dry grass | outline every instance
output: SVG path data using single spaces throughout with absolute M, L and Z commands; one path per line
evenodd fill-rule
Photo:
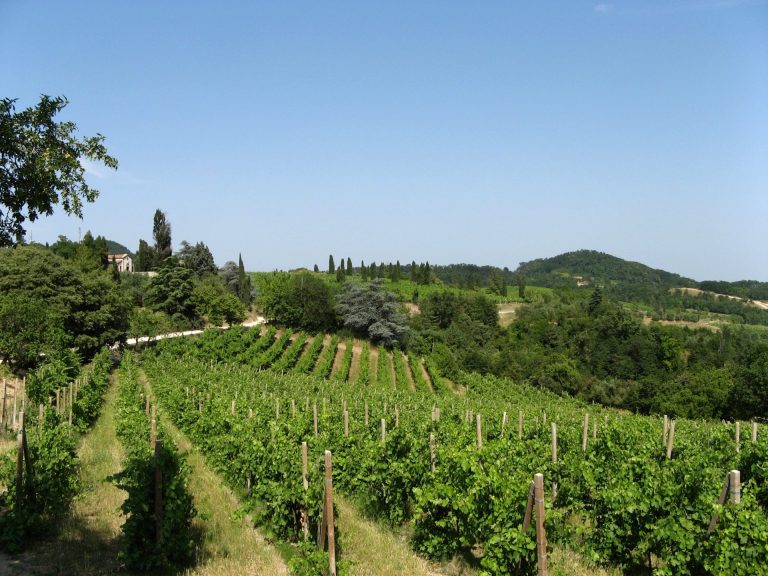
M 75 501 L 69 517 L 65 519 L 56 540 L 42 544 L 23 556 L 11 574 L 75 574 L 89 576 L 126 573 L 121 567 L 117 558 L 119 545 L 118 538 L 124 517 L 119 509 L 126 495 L 106 478 L 119 471 L 122 457 L 122 451 L 115 435 L 114 420 L 114 403 L 116 388 L 113 383 L 107 393 L 106 400 L 102 413 L 92 430 L 83 440 L 79 449 L 81 493 Z
M 350 573 L 354 576 L 399 576 L 403 575 L 422 576 L 430 576 L 438 574 L 430 564 L 410 550 L 406 541 L 374 523 L 363 518 L 347 500 L 339 496 L 334 496 L 339 512 L 338 525 L 342 536 L 344 549 L 343 558 L 350 562 Z
M 248 520 L 236 518 L 239 505 L 238 499 L 225 485 L 223 481 L 207 465 L 204 458 L 178 429 L 166 420 L 162 423 L 179 449 L 187 453 L 187 461 L 191 470 L 189 487 L 198 515 L 192 523 L 197 532 L 202 535 L 198 545 L 196 567 L 185 570 L 184 574 L 204 576 L 287 575 L 289 571 L 278 551 L 266 541 L 260 533 L 254 529 Z

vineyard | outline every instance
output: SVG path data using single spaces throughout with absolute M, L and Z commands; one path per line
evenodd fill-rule
M 621 567 L 623 571 L 660 574 L 762 574 L 768 563 L 768 488 L 768 437 L 751 423 L 671 422 L 605 410 L 492 378 L 464 377 L 461 395 L 449 393 L 419 360 L 362 345 L 356 355 L 353 344 L 318 335 L 278 333 L 271 328 L 265 332 L 208 333 L 197 340 L 160 343 L 139 360 L 162 410 L 206 455 L 212 466 L 242 494 L 250 513 L 276 537 L 303 545 L 293 567 L 300 573 L 311 573 L 326 560 L 304 540 L 317 530 L 323 504 L 323 462 L 326 449 L 333 453 L 333 484 L 368 515 L 396 527 L 407 526 L 413 549 L 438 561 L 460 556 L 486 574 L 528 573 L 538 569 L 534 531 L 523 529 L 531 481 L 537 472 L 545 476 L 546 533 L 551 543 L 576 550 L 590 562 Z M 729 484 L 740 504 L 719 503 L 724 482 L 733 468 L 741 472 L 740 485 Z M 302 472 L 301 443 L 307 443 L 309 467 Z M 335 543 L 343 572 L 344 534 Z

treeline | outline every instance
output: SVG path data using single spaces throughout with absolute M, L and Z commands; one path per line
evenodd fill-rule
M 723 418 L 749 418 L 768 414 L 768 337 L 761 332 L 728 328 L 720 332 L 654 324 L 649 326 L 598 290 L 588 293 L 558 293 L 550 302 L 527 305 L 519 310 L 517 318 L 506 330 L 496 326 L 488 308 L 488 317 L 477 311 L 485 309 L 477 298 L 434 294 L 422 299 L 422 315 L 412 318 L 410 346 L 423 354 L 431 354 L 441 373 L 451 378 L 458 378 L 463 370 L 505 376 L 559 393 L 643 413 L 657 412 L 690 417 Z

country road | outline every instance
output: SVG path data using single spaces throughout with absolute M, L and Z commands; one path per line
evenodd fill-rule
M 203 330 L 192 330 L 188 331 L 175 332 L 152 336 L 145 336 L 134 338 L 128 338 L 126 341 L 126 345 L 133 346 L 139 343 L 145 343 L 158 340 L 203 334 Z M 254 319 L 248 320 L 242 323 L 241 325 L 249 328 L 262 325 L 267 321 L 263 316 L 258 316 Z M 224 327 L 220 327 L 220 329 L 225 330 L 229 328 L 225 326 Z

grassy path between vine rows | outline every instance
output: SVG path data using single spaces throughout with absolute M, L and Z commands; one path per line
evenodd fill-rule
M 205 576 L 240 576 L 253 575 L 276 576 L 289 574 L 288 568 L 277 550 L 245 519 L 235 519 L 239 504 L 237 497 L 226 487 L 223 480 L 208 467 L 204 457 L 172 422 L 164 418 L 162 424 L 180 451 L 185 453 L 190 470 L 189 489 L 198 513 L 193 522 L 203 536 L 199 546 L 197 565 L 183 573 L 188 575 Z M 153 398 L 150 383 L 142 370 L 140 377 L 151 398 Z
M 105 402 L 100 416 L 89 434 L 82 439 L 78 452 L 80 466 L 79 479 L 82 489 L 55 539 L 41 543 L 28 552 L 17 557 L 8 565 L 0 565 L 0 573 L 16 576 L 29 575 L 76 574 L 86 576 L 116 574 L 121 572 L 117 556 L 119 547 L 118 539 L 123 518 L 119 508 L 125 497 L 125 493 L 108 480 L 109 476 L 119 471 L 122 457 L 122 450 L 115 434 L 114 409 L 116 394 L 116 384 L 114 376 L 105 397 Z

